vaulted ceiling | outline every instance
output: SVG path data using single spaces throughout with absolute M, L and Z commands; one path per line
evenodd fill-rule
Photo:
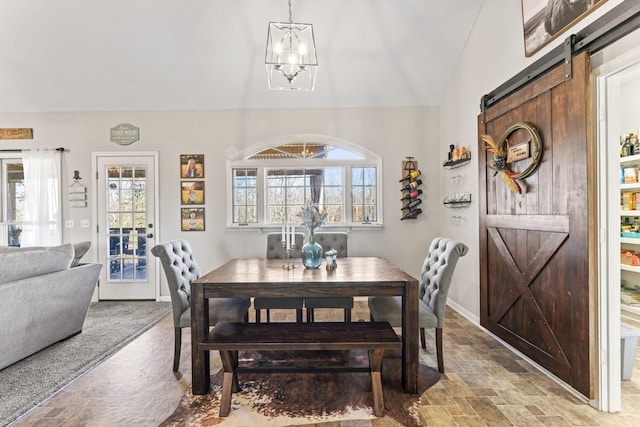
M 438 105 L 484 0 L 292 0 L 293 21 L 313 24 L 320 66 L 314 92 L 270 91 L 267 85 L 264 59 L 268 21 L 288 21 L 288 0 L 110 0 L 101 2 L 81 0 L 0 0 L 0 112 L 209 110 L 218 109 L 288 108 L 299 107 L 322 108 Z

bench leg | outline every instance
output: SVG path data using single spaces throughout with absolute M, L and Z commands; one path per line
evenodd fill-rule
M 221 350 L 220 354 L 223 366 L 223 382 L 221 394 L 220 409 L 219 417 L 225 417 L 229 415 L 231 402 L 232 392 L 235 391 L 239 391 L 239 383 L 237 378 L 236 369 L 238 362 L 238 352 L 236 352 Z
M 381 381 L 381 369 L 384 352 L 381 348 L 374 350 L 369 350 L 369 363 L 370 367 L 371 383 L 374 405 L 374 412 L 377 417 L 381 417 L 384 416 L 384 404 Z

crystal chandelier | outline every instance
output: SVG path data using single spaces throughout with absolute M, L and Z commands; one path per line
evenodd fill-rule
M 289 22 L 285 23 L 279 22 L 269 22 L 265 61 L 269 86 L 273 90 L 303 90 L 310 91 L 314 89 L 317 69 L 317 61 L 315 44 L 312 24 L 292 23 L 291 0 L 289 0 Z

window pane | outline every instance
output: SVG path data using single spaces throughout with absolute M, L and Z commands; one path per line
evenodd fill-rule
M 289 143 L 268 148 L 252 155 L 247 159 L 258 160 L 298 159 L 340 159 L 344 160 L 353 159 L 363 159 L 364 157 L 360 154 L 346 149 L 333 146 L 329 144 L 306 142 L 297 142 L 295 143 Z
M 352 184 L 352 218 L 354 222 L 365 222 L 376 221 L 377 203 L 376 169 L 371 167 L 363 168 L 352 168 L 352 175 L 353 179 Z
M 246 222 L 250 216 L 256 223 L 274 226 L 280 224 L 284 221 L 297 222 L 301 220 L 303 208 L 308 201 L 313 202 L 322 212 L 327 214 L 327 224 L 344 224 L 348 222 L 364 222 L 367 218 L 371 220 L 375 218 L 378 210 L 378 185 L 377 166 L 380 160 L 351 150 L 324 143 L 299 141 L 269 147 L 240 160 L 253 161 L 261 166 L 254 168 L 232 167 L 232 194 L 231 198 L 233 222 Z M 372 161 L 365 167 L 359 162 L 357 167 L 353 167 L 353 159 L 363 160 L 368 159 Z M 354 202 L 350 207 L 344 204 L 348 202 Z M 273 162 L 275 167 L 269 167 L 269 162 Z M 258 218 L 258 203 L 260 209 Z
M 362 186 L 364 181 L 363 176 L 363 169 L 361 168 L 353 168 L 352 171 L 352 185 L 355 185 Z
M 256 178 L 257 174 L 257 169 L 232 169 L 233 179 L 233 186 L 232 190 L 233 196 L 233 223 L 257 223 L 257 182 Z
M 325 205 L 342 205 L 343 199 L 343 194 L 342 187 L 325 187 Z
M 344 223 L 343 212 L 343 169 L 339 167 L 303 169 L 298 168 L 280 169 L 267 169 L 267 191 L 266 196 L 267 214 L 266 223 L 280 223 L 284 220 L 296 222 L 301 220 L 302 211 L 306 201 L 311 201 L 318 205 L 321 211 L 331 213 L 327 219 L 327 223 Z
M 18 159 L 0 159 L 0 170 L 4 175 L 0 177 L 0 195 L 2 195 L 0 202 L 0 245 L 14 246 L 19 247 L 21 244 L 22 226 L 21 222 L 24 220 L 25 208 L 24 175 L 22 161 Z

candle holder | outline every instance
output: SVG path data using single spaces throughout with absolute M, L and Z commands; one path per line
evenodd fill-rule
M 289 249 L 286 249 L 286 241 L 282 240 L 281 242 L 283 250 L 282 251 L 282 256 L 283 260 L 282 269 L 287 270 L 293 269 L 296 267 L 292 260 L 292 254 L 294 253 L 296 246 L 295 244 L 292 244 Z

